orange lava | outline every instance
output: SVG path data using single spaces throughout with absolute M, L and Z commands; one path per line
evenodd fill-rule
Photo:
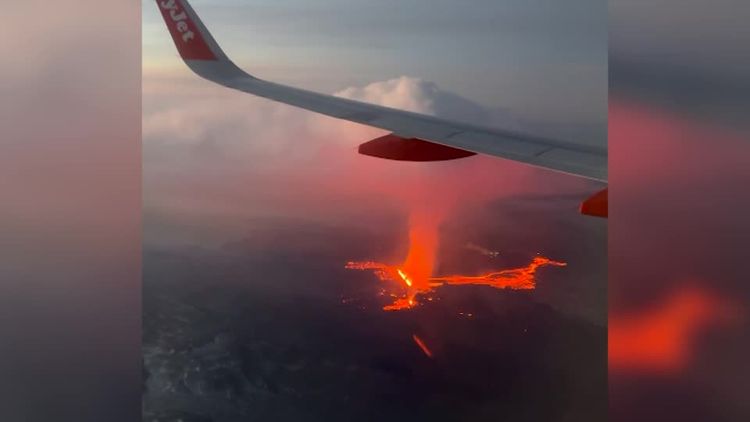
M 435 277 L 430 279 L 430 281 L 441 284 L 458 285 L 472 284 L 473 285 L 484 285 L 500 289 L 534 289 L 536 286 L 536 280 L 535 275 L 538 268 L 549 265 L 554 266 L 566 266 L 568 263 L 552 260 L 542 256 L 536 256 L 528 266 L 520 268 L 510 269 L 493 272 L 478 276 L 473 276 L 457 275 L 445 277 Z
M 410 278 L 405 272 L 400 269 L 396 270 L 399 276 L 410 289 L 413 285 L 413 283 Z
M 431 351 L 421 339 L 415 334 L 413 334 L 412 337 L 415 342 L 428 358 L 433 358 L 433 355 Z
M 410 215 L 409 246 L 407 255 L 402 265 L 389 265 L 372 261 L 348 262 L 345 268 L 357 270 L 372 270 L 381 281 L 392 282 L 389 294 L 395 300 L 382 308 L 387 311 L 411 309 L 419 305 L 418 296 L 433 292 L 442 285 L 483 285 L 501 289 L 534 289 L 536 285 L 536 273 L 539 268 L 545 266 L 567 266 L 564 262 L 557 261 L 538 255 L 525 267 L 501 270 L 481 275 L 455 275 L 439 277 L 432 277 L 437 261 L 439 214 L 424 209 Z M 494 253 L 489 255 L 495 257 Z
M 393 274 L 391 274 L 395 271 L 395 267 L 388 266 L 384 264 L 376 262 L 369 261 L 365 261 L 359 262 L 349 261 L 345 266 L 346 269 L 361 270 L 372 270 L 378 278 L 382 281 L 388 281 L 394 279 Z
M 400 298 L 395 300 L 392 304 L 384 306 L 382 309 L 387 311 L 391 311 L 407 309 L 413 308 L 415 305 L 414 299 L 404 298 Z
M 678 373 L 690 363 L 696 350 L 695 341 L 698 335 L 705 329 L 718 323 L 732 320 L 736 315 L 733 309 L 715 296 L 702 289 L 687 287 L 673 293 L 664 301 L 649 309 L 628 315 L 622 314 L 610 315 L 608 329 L 608 362 L 610 370 L 643 371 L 654 373 Z
M 348 262 L 345 268 L 359 270 L 372 270 L 381 281 L 394 282 L 401 287 L 401 294 L 391 293 L 391 296 L 395 298 L 394 302 L 383 307 L 383 310 L 390 311 L 410 309 L 418 305 L 417 295 L 433 292 L 437 288 L 444 285 L 483 285 L 499 289 L 527 290 L 536 288 L 536 273 L 539 268 L 545 266 L 567 266 L 564 262 L 557 261 L 538 255 L 527 266 L 497 271 L 478 276 L 456 275 L 441 277 L 430 277 L 418 279 L 413 277 L 400 267 L 370 261 L 360 262 Z M 419 285 L 415 280 L 420 280 Z

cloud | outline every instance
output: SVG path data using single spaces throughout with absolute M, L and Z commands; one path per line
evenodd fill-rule
M 437 84 L 413 77 L 403 76 L 389 80 L 372 83 L 364 87 L 350 87 L 335 94 L 341 97 L 419 113 L 449 118 L 451 119 L 485 125 L 490 123 L 490 114 L 486 108 L 476 103 L 452 93 L 440 89 Z
M 402 76 L 390 80 L 372 83 L 364 87 L 349 87 L 335 94 L 336 95 L 345 98 L 426 114 L 435 115 L 435 100 L 442 93 L 434 83 L 429 83 L 413 77 Z
M 144 115 L 144 187 L 147 208 L 169 204 L 194 210 L 223 209 L 236 211 L 238 206 L 257 211 L 260 206 L 267 213 L 303 207 L 308 216 L 318 210 L 322 214 L 365 208 L 384 210 L 416 203 L 435 203 L 439 207 L 452 207 L 458 202 L 473 202 L 526 192 L 549 192 L 560 189 L 579 190 L 586 184 L 575 178 L 563 177 L 513 162 L 487 157 L 475 157 L 458 161 L 439 163 L 410 163 L 376 159 L 359 155 L 355 150 L 358 145 L 385 133 L 381 130 L 323 116 L 221 88 L 202 92 L 205 82 L 196 80 L 191 87 L 179 84 L 173 92 L 150 91 L 148 77 L 145 82 L 144 109 L 155 110 Z M 488 123 L 491 110 L 418 78 L 403 76 L 398 78 L 343 90 L 335 94 L 342 97 L 454 119 Z M 196 198 L 196 191 L 212 196 L 210 200 Z
M 154 142 L 166 142 L 170 144 L 187 143 L 197 144 L 219 142 L 225 148 L 246 148 L 253 154 L 294 153 L 298 151 L 309 153 L 318 149 L 320 143 L 308 142 L 296 142 L 299 135 L 311 137 L 328 136 L 330 141 L 353 147 L 383 131 L 330 118 L 236 92 L 217 89 L 210 93 L 201 91 L 204 81 L 198 81 L 201 85 L 191 84 L 179 85 L 181 91 L 145 93 L 148 101 L 165 102 L 162 96 L 172 97 L 171 101 L 162 104 L 152 113 L 145 112 L 143 127 L 146 152 L 155 152 L 153 148 Z M 389 80 L 373 83 L 363 87 L 350 87 L 333 94 L 340 97 L 457 120 L 485 124 L 490 123 L 490 114 L 485 107 L 439 88 L 436 84 L 412 77 L 403 76 Z M 338 132 L 338 136 L 330 137 L 332 131 Z

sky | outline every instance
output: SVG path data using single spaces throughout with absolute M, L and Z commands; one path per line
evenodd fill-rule
M 510 110 L 518 117 L 531 121 L 576 126 L 572 140 L 603 143 L 606 136 L 607 52 L 607 4 L 601 0 L 545 1 L 508 0 L 504 1 L 480 0 L 470 2 L 454 0 L 377 1 L 279 1 L 235 0 L 197 1 L 191 3 L 228 55 L 243 68 L 256 76 L 326 93 L 403 76 L 416 77 L 436 84 L 442 88 L 473 100 L 488 108 Z M 186 76 L 185 67 L 180 63 L 155 6 L 151 1 L 143 1 L 143 55 L 144 79 L 154 73 Z

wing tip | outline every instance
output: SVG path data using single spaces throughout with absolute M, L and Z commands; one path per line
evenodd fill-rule
M 581 214 L 604 218 L 608 218 L 608 187 L 591 196 L 581 203 L 579 210 Z

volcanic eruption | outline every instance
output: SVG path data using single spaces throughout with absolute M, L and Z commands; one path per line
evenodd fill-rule
M 373 271 L 381 281 L 390 283 L 398 288 L 394 294 L 394 289 L 389 289 L 393 302 L 384 306 L 382 310 L 391 311 L 409 309 L 419 305 L 418 298 L 432 292 L 444 285 L 484 285 L 499 289 L 528 290 L 536 288 L 536 271 L 543 266 L 566 266 L 567 263 L 537 255 L 525 267 L 502 269 L 477 275 L 465 275 L 461 274 L 442 276 L 434 276 L 437 259 L 439 219 L 428 213 L 411 213 L 409 224 L 409 248 L 405 260 L 400 264 L 388 264 L 371 261 L 351 261 L 346 264 L 347 269 Z

